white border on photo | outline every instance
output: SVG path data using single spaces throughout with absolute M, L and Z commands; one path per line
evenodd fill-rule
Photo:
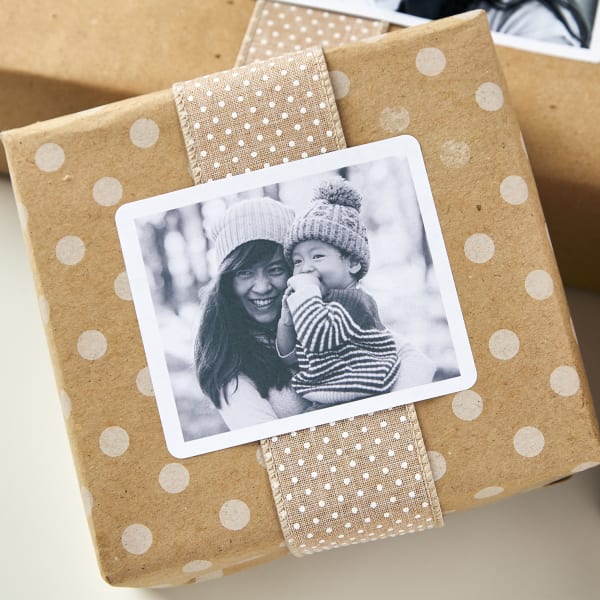
M 280 165 L 123 205 L 118 210 L 115 218 L 142 338 L 168 449 L 176 458 L 185 458 L 338 420 L 458 392 L 472 387 L 478 378 L 446 250 L 419 143 L 411 135 L 393 138 Z M 407 159 L 436 276 L 453 346 L 456 354 L 459 375 L 427 384 L 391 392 L 228 432 L 186 441 L 183 435 L 166 361 L 163 345 L 136 227 L 136 219 L 209 200 L 355 165 L 386 159 L 391 157 Z
M 584 48 L 546 42 L 496 32 L 492 32 L 493 40 L 500 45 L 545 55 L 576 60 L 593 63 L 600 63 L 600 6 L 595 15 L 591 36 L 590 47 Z M 403 13 L 367 5 L 360 1 L 350 0 L 276 0 L 283 3 L 352 15 L 363 18 L 385 21 L 393 24 L 407 27 L 426 23 L 430 20 Z

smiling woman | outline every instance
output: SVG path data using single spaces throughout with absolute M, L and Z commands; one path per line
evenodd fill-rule
M 231 430 L 301 413 L 308 407 L 308 403 L 297 396 L 288 386 L 292 374 L 275 350 L 276 327 L 281 311 L 282 298 L 290 272 L 284 257 L 282 244 L 288 229 L 294 218 L 293 210 L 270 198 L 264 197 L 242 201 L 230 207 L 214 229 L 213 236 L 219 266 L 217 276 L 205 298 L 202 317 L 195 344 L 195 360 L 197 379 L 203 391 L 210 399 Z
M 229 269 L 233 274 L 233 293 L 238 299 L 248 316 L 258 323 L 265 325 L 271 324 L 278 318 L 281 307 L 281 296 L 286 287 L 286 283 L 289 271 L 281 249 L 273 242 L 256 241 L 247 243 L 241 246 L 230 259 L 232 263 Z M 235 267 L 236 262 L 241 266 Z

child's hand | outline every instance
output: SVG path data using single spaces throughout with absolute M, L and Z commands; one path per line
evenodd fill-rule
M 280 316 L 279 323 L 284 326 L 293 326 L 293 321 L 291 312 L 287 303 L 287 299 L 293 290 L 289 286 L 285 291 L 282 297 L 281 310 Z
M 318 278 L 315 274 L 309 273 L 302 273 L 300 274 L 294 275 L 288 279 L 287 283 L 288 289 L 291 288 L 294 292 L 299 290 L 311 286 L 315 286 L 321 290 L 320 282 Z

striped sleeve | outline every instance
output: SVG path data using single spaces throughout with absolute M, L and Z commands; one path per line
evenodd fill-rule
M 336 302 L 326 303 L 318 296 L 307 297 L 303 302 L 292 309 L 292 314 L 298 342 L 308 353 L 324 353 L 345 346 L 350 342 L 365 349 L 378 350 L 388 349 L 390 342 L 389 332 L 375 329 L 361 329 L 342 305 Z

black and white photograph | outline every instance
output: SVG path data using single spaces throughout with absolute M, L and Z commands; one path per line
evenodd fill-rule
M 496 41 L 500 44 L 546 54 L 600 63 L 600 41 L 597 31 L 598 18 L 597 14 L 598 0 L 342 0 L 280 0 L 286 2 L 328 10 L 345 12 L 368 18 L 383 20 L 400 25 L 410 26 L 428 20 L 438 19 L 477 9 L 485 10 Z
M 405 136 L 279 166 L 125 205 L 117 212 L 117 225 L 145 351 L 169 451 L 180 458 L 466 389 L 475 382 L 475 368 L 418 142 L 409 136 Z

